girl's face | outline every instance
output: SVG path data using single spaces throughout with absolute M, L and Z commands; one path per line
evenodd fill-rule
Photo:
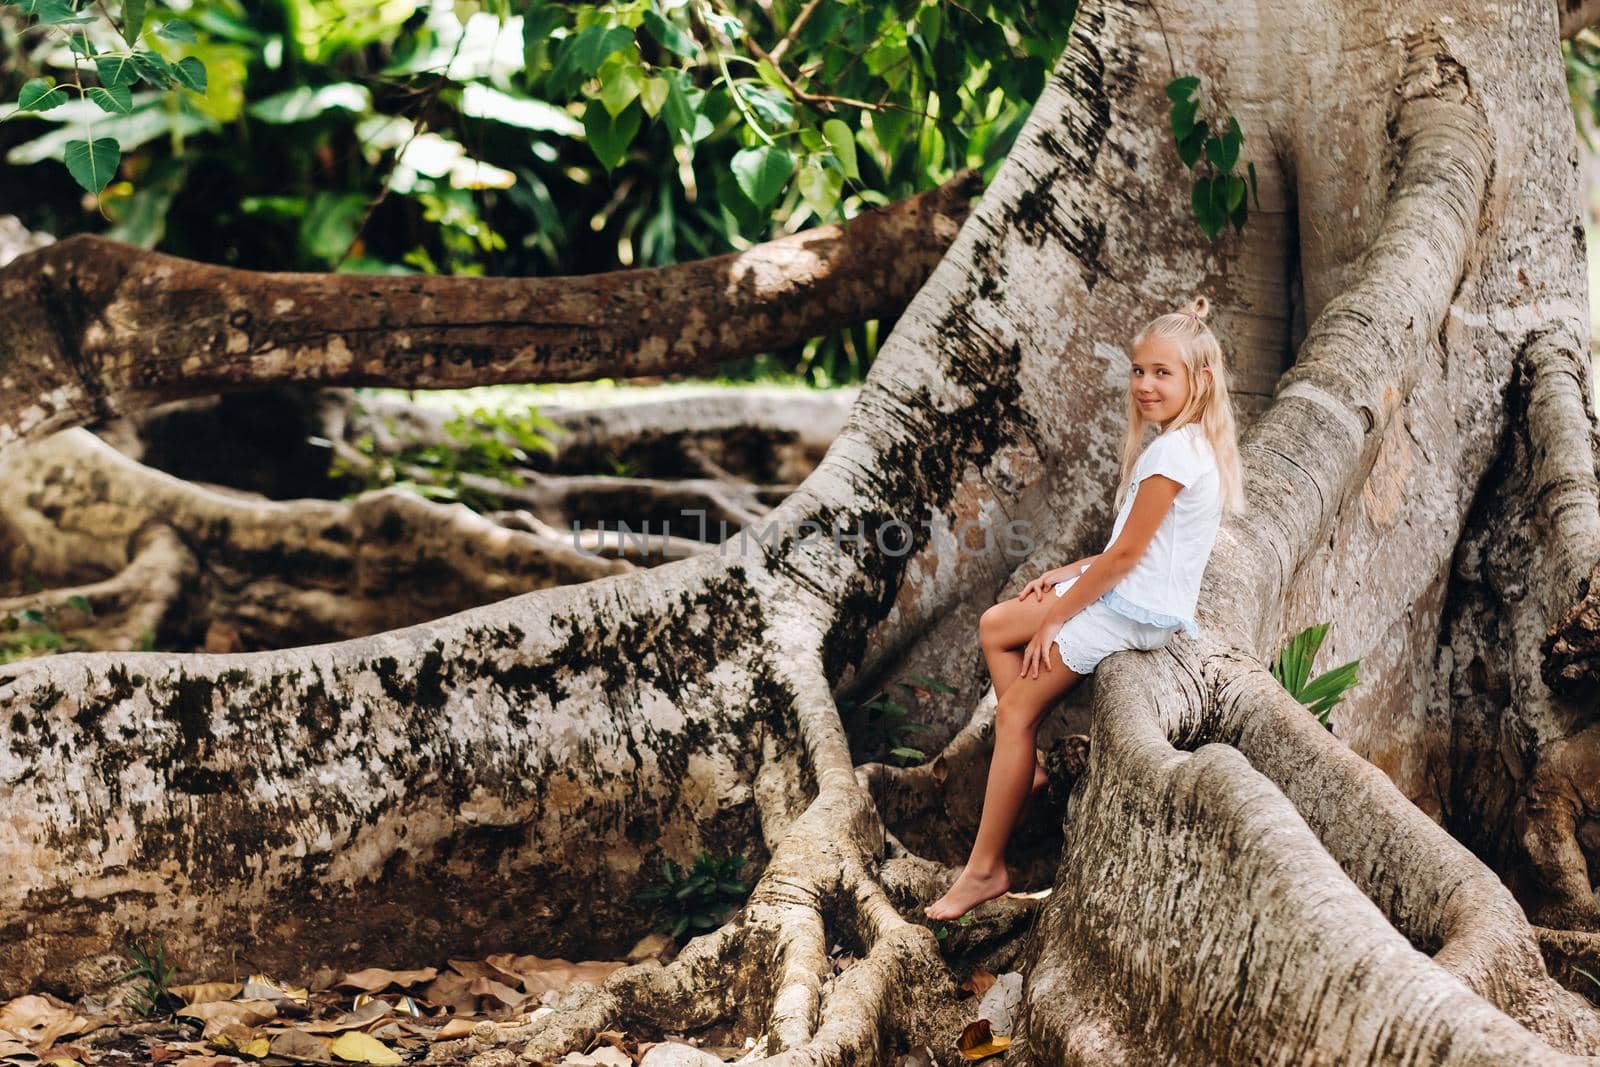
M 1165 425 L 1178 415 L 1189 398 L 1189 377 L 1187 369 L 1174 341 L 1166 338 L 1152 336 L 1135 346 L 1131 354 L 1130 392 L 1144 418 Z

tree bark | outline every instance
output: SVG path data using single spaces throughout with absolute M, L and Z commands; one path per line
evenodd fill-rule
M 1594 1063 L 1600 1020 L 1574 969 L 1596 959 L 1596 656 L 1589 641 L 1600 537 L 1582 242 L 1556 16 L 1549 4 L 1206 4 L 1082 3 L 1070 43 L 1005 166 L 884 345 L 846 423 L 815 472 L 727 551 L 504 600 L 426 624 L 313 648 L 217 658 L 88 653 L 0 668 L 0 699 L 12 716 L 0 759 L 6 806 L 0 969 L 15 991 L 101 953 L 124 926 L 160 931 L 198 974 L 243 945 L 261 965 L 292 970 L 299 961 L 411 964 L 490 945 L 554 953 L 620 949 L 655 916 L 634 900 L 661 859 L 745 851 L 760 878 L 740 915 L 663 965 L 624 968 L 503 1041 L 528 1063 L 553 1058 L 610 1027 L 731 1027 L 781 1064 L 877 1063 L 906 1041 L 949 1046 L 957 972 L 977 961 L 1019 961 L 1028 979 L 1013 1058 L 1026 1063 Z M 971 624 L 991 598 L 1105 539 L 1132 329 L 1201 290 L 1216 299 L 1240 386 L 1249 510 L 1224 524 L 1201 596 L 1202 637 L 1108 659 L 1093 676 L 1088 751 L 1070 789 L 1049 899 L 998 901 L 940 942 L 919 917 L 965 853 L 965 834 L 929 832 L 942 813 L 969 823 L 992 724 Z M 1165 81 L 1192 71 L 1245 130 L 1262 197 L 1243 234 L 1204 242 L 1166 126 Z M 926 768 L 895 770 L 856 759 L 838 707 L 931 664 L 961 696 L 931 713 L 950 743 Z M 1360 657 L 1362 684 L 1335 709 L 1330 735 L 1272 679 L 1264 666 L 1292 633 L 1329 621 L 1324 664 Z M 956 538 L 976 520 L 1031 523 L 1028 537 Z M 827 947 L 838 942 L 859 961 L 835 975 Z
M 511 382 L 565 381 L 709 371 L 731 358 L 803 342 L 842 323 L 893 314 L 914 294 L 953 238 L 979 185 L 975 173 L 965 170 L 939 188 L 837 225 L 822 226 L 739 252 L 686 264 L 573 278 L 487 279 L 257 273 L 191 262 L 86 235 L 59 241 L 0 268 L 0 296 L 9 312 L 0 327 L 0 444 L 141 409 L 162 401 L 254 386 L 295 383 L 441 388 Z

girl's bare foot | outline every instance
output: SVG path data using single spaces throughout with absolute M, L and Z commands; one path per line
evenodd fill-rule
M 980 903 L 1004 894 L 1009 888 L 1009 876 L 1003 865 L 995 872 L 986 876 L 975 874 L 969 865 L 962 872 L 950 889 L 937 901 L 925 908 L 925 914 L 928 918 L 939 921 L 956 919 Z

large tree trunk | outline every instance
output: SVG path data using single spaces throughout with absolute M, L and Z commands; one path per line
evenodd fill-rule
M 955 967 L 1019 960 L 1028 975 L 1018 1057 L 1035 1063 L 1593 1063 L 1600 1012 L 1562 984 L 1600 955 L 1600 913 L 1591 884 L 1600 849 L 1600 500 L 1587 368 L 1588 321 L 1570 125 L 1552 5 L 1298 3 L 1283 5 L 1083 3 L 1071 42 L 1005 167 L 888 340 L 827 458 L 743 540 L 657 568 L 533 592 L 411 628 L 310 648 L 227 657 L 78 654 L 3 669 L 1 985 L 80 981 L 122 926 L 159 930 L 197 973 L 242 950 L 257 964 L 291 970 L 307 960 L 412 963 L 489 946 L 551 953 L 622 948 L 652 917 L 632 900 L 662 857 L 746 851 L 761 875 L 741 915 L 662 966 L 629 967 L 508 1040 L 529 1060 L 557 1055 L 610 1026 L 732 1026 L 787 1063 L 871 1063 L 908 1040 L 949 1040 Z M 917 918 L 965 852 L 994 703 L 982 684 L 973 624 L 992 597 L 1105 538 L 1131 329 L 1201 289 L 1221 304 L 1240 391 L 1250 511 L 1223 527 L 1201 598 L 1202 637 L 1108 659 L 1094 677 L 1087 763 L 1070 792 L 1053 892 L 1045 902 L 1002 900 L 941 944 Z M 1169 141 L 1163 83 L 1196 71 L 1245 128 L 1263 199 L 1244 234 L 1207 245 L 1188 216 L 1187 180 Z M 947 678 L 958 692 L 934 711 L 951 743 L 925 768 L 856 767 L 834 700 L 918 671 Z M 1288 634 L 1330 621 L 1327 662 L 1362 657 L 1362 681 L 1325 732 L 1264 670 Z M 953 531 L 976 519 L 1033 524 L 1027 552 L 1002 536 L 953 545 Z M 835 977 L 826 950 L 838 942 L 861 959 Z

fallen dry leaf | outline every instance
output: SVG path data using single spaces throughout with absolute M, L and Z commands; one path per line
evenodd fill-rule
M 29 1045 L 11 1039 L 2 1039 L 0 1043 L 0 1061 L 32 1063 L 38 1061 L 38 1056 Z
M 531 955 L 523 955 L 510 960 L 509 966 L 520 977 L 522 986 L 529 994 L 538 995 L 548 991 L 563 992 L 576 982 L 582 981 L 598 985 L 612 972 L 628 964 L 620 961 L 588 961 L 577 963 L 558 958 L 547 959 Z
M 481 1020 L 470 1018 L 454 1018 L 430 1033 L 433 1040 L 448 1040 L 464 1038 L 470 1035 Z
M 960 989 L 974 994 L 981 997 L 985 993 L 993 986 L 996 980 L 996 976 L 984 969 L 979 968 L 974 970 L 968 979 L 961 984 Z
M 331 1041 L 297 1030 L 287 1030 L 273 1036 L 270 1045 L 271 1055 L 313 1062 L 332 1062 Z
M 81 1033 L 92 1028 L 88 1020 L 79 1015 L 63 1002 L 47 995 L 28 995 L 14 999 L 0 1008 L 0 1028 L 13 1034 L 22 1041 L 38 1046 L 49 1046 L 62 1036 Z
M 963 1058 L 970 1061 L 979 1060 L 1003 1051 L 1012 1043 L 1010 1037 L 993 1036 L 988 1019 L 980 1019 L 966 1026 L 958 1041 L 958 1048 Z
M 368 993 L 376 993 L 393 986 L 405 989 L 431 981 L 438 976 L 437 968 L 426 968 L 415 970 L 393 971 L 374 967 L 347 974 L 337 983 L 336 988 L 355 990 Z
M 253 1027 L 276 1017 L 277 1009 L 273 1001 L 261 999 L 211 1002 L 186 1006 L 175 1013 L 180 1016 L 200 1019 L 204 1023 L 203 1036 L 209 1038 L 231 1025 Z
M 529 998 L 528 994 L 519 992 L 497 981 L 487 977 L 474 980 L 468 990 L 476 996 L 493 998 L 506 1006 L 516 1008 Z
M 189 1055 L 175 1062 L 175 1067 L 237 1067 L 242 1061 L 234 1057 L 228 1056 L 204 1055 Z
M 352 1031 L 342 1035 L 330 1045 L 330 1050 L 335 1057 L 350 1062 L 384 1065 L 396 1065 L 402 1063 L 402 1058 L 395 1051 L 368 1035 L 357 1031 Z
M 1052 893 L 1052 888 L 1047 888 L 1031 892 L 1008 892 L 1003 896 L 1014 899 L 1041 900 L 1047 899 Z
M 355 1030 L 363 1030 L 392 1015 L 391 1006 L 386 1002 L 379 1000 L 373 1000 L 335 1020 L 316 1022 L 300 1023 L 295 1028 L 308 1033 L 319 1034 L 332 1034 Z
M 247 1026 L 230 1023 L 208 1038 L 215 1048 L 234 1051 L 252 1058 L 261 1058 L 269 1053 L 270 1042 L 267 1036 Z
M 473 979 L 458 973 L 444 974 L 424 988 L 420 994 L 423 1001 L 431 1007 L 447 1009 L 452 1015 L 472 1014 L 477 1009 L 477 998 L 469 991 Z
M 170 986 L 168 991 L 186 1004 L 198 1004 L 230 1000 L 238 996 L 244 989 L 242 984 L 226 982 L 213 982 L 199 984 Z
M 286 1000 L 302 1006 L 308 1004 L 310 994 L 308 988 L 287 986 L 264 974 L 252 974 L 239 995 L 247 999 Z

